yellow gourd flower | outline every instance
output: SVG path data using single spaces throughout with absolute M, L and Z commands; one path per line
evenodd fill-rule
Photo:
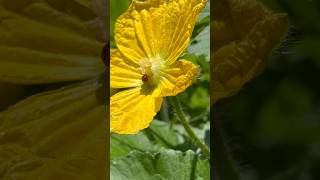
M 164 96 L 174 96 L 183 91 L 192 84 L 193 79 L 198 73 L 198 67 L 190 62 L 179 58 L 188 46 L 197 17 L 206 4 L 206 0 L 151 0 L 143 1 L 133 0 L 128 10 L 117 19 L 115 26 L 115 39 L 118 49 L 111 50 L 110 61 L 110 88 L 123 89 L 111 96 L 110 103 L 110 131 L 115 133 L 124 134 L 134 134 L 147 127 L 148 127 L 153 118 L 160 109 L 162 102 Z
M 106 142 L 109 138 L 106 133 L 108 129 L 106 123 L 106 110 L 108 106 L 105 99 L 108 89 L 104 84 L 108 79 L 105 66 L 101 60 L 100 55 L 107 39 L 105 35 L 107 28 L 107 0 L 82 0 L 68 1 L 64 0 L 44 1 L 14 1 L 0 0 L 0 84 L 5 83 L 18 88 L 23 87 L 21 94 L 16 100 L 21 100 L 8 108 L 0 112 L 0 180 L 11 179 L 29 180 L 38 179 L 44 180 L 53 179 L 69 179 L 84 180 L 109 179 L 107 167 L 109 146 Z M 0 92 L 8 96 L 6 86 L 1 86 Z M 16 89 L 9 89 L 12 93 Z M 5 100 L 0 98 L 1 103 Z
M 269 56 L 273 49 L 282 41 L 288 30 L 288 18 L 286 14 L 279 13 L 275 13 L 267 9 L 260 1 L 254 0 L 241 1 L 237 0 L 213 0 L 214 5 L 212 11 L 213 13 L 211 23 L 211 33 L 214 34 L 211 44 L 211 57 L 213 60 L 211 64 L 211 80 L 212 94 L 211 98 L 212 106 L 220 99 L 232 96 L 238 92 L 242 86 L 251 80 L 263 71 Z

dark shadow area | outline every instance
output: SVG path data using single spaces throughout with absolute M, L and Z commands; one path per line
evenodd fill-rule
M 214 108 L 216 126 L 213 135 L 218 131 L 222 133 L 222 138 L 218 139 L 215 145 L 221 147 L 212 147 L 218 152 L 222 149 L 219 140 L 223 140 L 232 158 L 232 162 L 242 180 L 320 180 L 320 80 L 320 26 L 319 22 L 320 16 L 320 2 L 315 0 L 305 1 L 288 1 L 264 0 L 265 4 L 274 11 L 288 14 L 290 25 L 288 34 L 284 41 L 277 47 L 268 58 L 265 71 L 240 89 L 238 93 L 231 97 L 218 101 Z M 217 157 L 217 161 L 229 161 L 221 157 Z M 216 167 L 217 171 L 222 167 Z M 235 171 L 231 170 L 230 175 Z

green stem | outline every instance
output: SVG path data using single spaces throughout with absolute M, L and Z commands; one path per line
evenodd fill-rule
M 186 131 L 189 136 L 194 142 L 202 151 L 207 157 L 209 160 L 210 158 L 210 149 L 199 139 L 190 126 L 187 120 L 183 111 L 180 103 L 177 97 L 175 96 L 173 97 L 171 97 L 172 103 L 180 121 Z
M 164 98 L 163 101 L 162 106 L 160 112 L 160 116 L 162 120 L 169 122 L 169 113 L 168 109 L 167 98 Z

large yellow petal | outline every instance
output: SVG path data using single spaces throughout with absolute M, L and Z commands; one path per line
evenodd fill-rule
M 113 88 L 123 88 L 136 87 L 142 85 L 143 83 L 141 79 L 142 76 L 139 64 L 136 63 L 128 59 L 118 50 L 111 50 L 110 63 L 110 87 Z
M 160 109 L 162 102 L 162 97 L 157 97 L 153 95 L 153 92 L 146 91 L 144 88 L 138 87 L 139 88 L 134 88 L 127 90 L 122 91 L 112 96 L 110 100 L 110 128 L 111 132 L 122 134 L 134 134 L 145 128 L 149 126 L 150 123 L 153 119 L 156 114 Z
M 109 12 L 108 14 L 109 6 L 108 8 L 109 4 L 108 1 L 104 0 L 92 0 L 92 2 L 94 9 L 96 13 L 99 17 L 91 22 L 91 24 L 97 24 L 96 26 L 100 33 L 99 37 L 102 37 L 102 40 L 107 41 L 107 35 L 109 35 L 109 28 L 107 24 L 107 23 L 109 19 Z M 87 2 L 87 3 L 91 1 L 86 0 Z
M 49 1 L 16 1 L 0 0 L 0 80 L 13 83 L 26 84 L 33 84 L 48 83 L 66 81 L 82 80 L 97 76 L 99 73 L 103 72 L 105 68 L 101 60 L 100 55 L 105 41 L 100 39 L 101 33 L 97 31 L 98 27 L 95 29 L 92 23 L 97 17 L 92 9 L 83 5 L 87 3 L 79 3 L 84 1 L 65 1 L 61 0 Z
M 102 104 L 97 92 L 103 85 L 94 80 L 84 82 L 71 85 L 63 88 L 34 95 L 23 100 L 15 105 L 0 113 L 0 180 L 8 179 L 29 180 L 35 179 L 56 180 L 68 180 L 72 179 L 83 180 L 89 180 L 104 179 L 108 178 L 107 173 L 108 158 L 107 153 L 109 149 L 107 145 L 108 138 L 107 133 L 107 105 Z
M 160 81 L 159 88 L 161 92 L 161 96 L 174 96 L 181 92 L 182 92 L 188 87 L 191 85 L 195 77 L 197 76 L 198 72 L 198 67 L 191 62 L 190 61 L 182 60 L 178 60 L 171 65 L 169 69 L 165 70 L 163 73 L 163 79 Z
M 149 0 L 142 2 L 134 0 L 129 9 L 129 10 L 117 19 L 115 30 L 115 37 L 117 45 L 121 52 L 130 59 L 131 59 L 137 62 L 144 58 L 151 58 L 160 55 L 163 59 L 167 59 L 169 64 L 173 63 L 183 52 L 189 44 L 190 38 L 197 18 L 200 12 L 206 4 L 206 0 L 182 0 L 160 1 Z

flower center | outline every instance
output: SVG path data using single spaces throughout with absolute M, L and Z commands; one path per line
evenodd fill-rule
M 143 82 L 143 83 L 151 85 L 157 85 L 159 81 L 161 78 L 162 71 L 165 67 L 165 63 L 163 59 L 159 56 L 155 56 L 157 57 L 150 58 L 146 58 L 140 61 L 140 68 L 142 75 L 141 79 Z

